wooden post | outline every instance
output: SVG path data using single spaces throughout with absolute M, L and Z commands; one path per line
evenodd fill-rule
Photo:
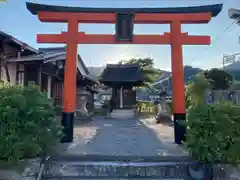
M 170 25 L 171 43 L 171 48 L 172 60 L 171 64 L 172 68 L 172 95 L 173 109 L 175 136 L 175 141 L 177 144 L 181 144 L 184 139 L 185 135 L 185 129 L 183 126 L 179 125 L 179 121 L 181 120 L 185 120 L 185 97 L 184 78 L 183 57 L 182 52 L 181 31 L 181 25 L 180 21 L 173 21 Z
M 39 65 L 38 74 L 38 85 L 41 90 L 42 90 L 42 64 Z M 25 74 L 25 73 L 24 72 L 24 74 Z M 28 82 L 27 83 L 28 85 Z
M 64 136 L 61 141 L 62 142 L 72 142 L 73 140 L 73 132 L 74 118 L 74 114 L 76 102 L 76 76 L 77 72 L 76 68 L 77 50 L 78 41 L 77 43 L 78 35 L 78 21 L 71 17 L 68 21 L 68 30 L 66 38 L 67 48 L 64 79 L 64 87 L 63 94 L 64 92 L 63 98 L 64 96 L 64 105 L 62 117 L 62 124 L 64 128 L 63 133 L 64 131 Z
M 47 83 L 47 93 L 49 100 L 51 98 L 52 84 L 52 78 L 49 74 L 48 76 Z
M 123 106 L 123 87 L 121 85 L 120 92 L 120 107 L 122 110 Z

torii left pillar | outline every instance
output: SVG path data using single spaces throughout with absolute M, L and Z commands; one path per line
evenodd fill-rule
M 78 31 L 78 22 L 75 18 L 71 18 L 69 19 L 68 20 L 68 33 L 66 33 L 65 40 L 66 40 L 67 48 L 65 67 L 64 80 L 64 92 L 63 90 L 64 96 L 64 104 L 62 116 L 62 124 L 64 128 L 63 131 L 64 135 L 62 139 L 61 138 L 61 142 L 72 142 L 73 140 L 74 111 L 75 111 L 76 100 L 75 95 L 76 97 L 76 78 L 77 70 L 76 65 L 77 61 Z

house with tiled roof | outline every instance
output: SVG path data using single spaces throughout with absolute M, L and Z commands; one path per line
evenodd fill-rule
M 53 99 L 56 104 L 62 105 L 63 95 L 63 88 L 64 74 L 66 54 L 66 47 L 58 47 L 44 48 L 36 49 L 19 40 L 4 32 L 0 31 L 0 79 L 8 82 L 11 84 L 20 84 L 24 85 L 33 84 L 39 85 L 42 91 L 45 91 L 48 95 L 48 97 Z M 77 83 L 77 96 L 90 96 L 92 100 L 94 91 L 93 86 L 97 83 L 89 74 L 89 72 L 80 55 L 78 55 L 77 64 Z M 77 99 L 76 109 L 79 105 L 78 98 Z

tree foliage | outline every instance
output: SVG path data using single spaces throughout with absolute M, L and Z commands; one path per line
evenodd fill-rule
M 188 112 L 188 120 L 187 127 L 188 125 L 186 141 L 187 146 L 190 151 L 191 155 L 197 160 L 213 163 L 217 162 L 226 163 L 236 164 L 240 162 L 240 154 L 239 150 L 240 146 L 240 123 L 239 119 L 240 115 L 240 107 L 227 102 L 219 102 L 216 104 L 207 104 L 199 103 L 192 106 L 191 107 Z
M 151 58 L 133 58 L 129 60 L 122 60 L 118 63 L 121 64 L 138 64 L 141 68 L 144 74 L 144 84 L 143 86 L 147 87 L 151 87 L 151 84 L 154 83 L 161 74 L 161 70 L 154 68 L 154 60 Z
M 193 103 L 203 102 L 204 100 L 204 94 L 207 89 L 211 89 L 212 88 L 210 82 L 205 77 L 202 73 L 198 73 L 187 86 L 186 89 L 187 99 L 188 97 L 187 101 L 190 100 L 192 104 Z
M 206 104 L 204 100 L 204 92 L 208 89 L 212 89 L 217 87 L 212 78 L 218 81 L 216 74 L 220 74 L 220 78 L 222 78 L 222 74 L 218 72 L 212 76 L 206 76 L 206 74 L 198 74 L 187 87 L 187 93 L 186 91 L 188 108 L 187 111 L 187 120 L 186 127 L 187 125 L 186 141 L 185 143 L 190 152 L 194 159 L 210 163 L 218 162 L 235 164 L 240 162 L 240 154 L 238 150 L 240 147 L 240 123 L 239 119 L 240 115 L 240 107 L 235 105 L 230 102 L 221 101 L 214 104 Z M 225 81 L 225 85 L 227 84 Z
M 234 69 L 227 69 L 226 71 L 232 75 L 235 81 L 240 81 L 240 70 Z
M 56 119 L 55 109 L 51 101 L 47 98 L 46 94 L 41 92 L 37 86 L 24 87 L 16 85 L 14 86 L 1 84 L 0 89 L 0 156 L 0 160 L 8 162 L 17 162 L 22 158 L 34 156 L 42 152 L 50 151 L 55 145 L 59 140 L 61 132 L 61 128 Z
M 223 70 L 215 68 L 212 69 L 204 72 L 205 77 L 210 80 L 211 85 L 212 83 L 212 88 L 215 90 L 220 90 L 218 89 L 224 90 L 228 89 L 231 85 L 233 82 L 233 76 L 229 73 Z

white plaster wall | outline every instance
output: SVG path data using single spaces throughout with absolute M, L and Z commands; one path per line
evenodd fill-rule
M 15 85 L 16 83 L 16 63 L 9 63 L 8 65 L 8 69 L 10 77 L 10 84 L 11 84 Z M 5 81 L 7 81 L 7 79 L 5 69 L 2 65 L 1 69 L 2 67 L 1 72 L 1 79 Z

